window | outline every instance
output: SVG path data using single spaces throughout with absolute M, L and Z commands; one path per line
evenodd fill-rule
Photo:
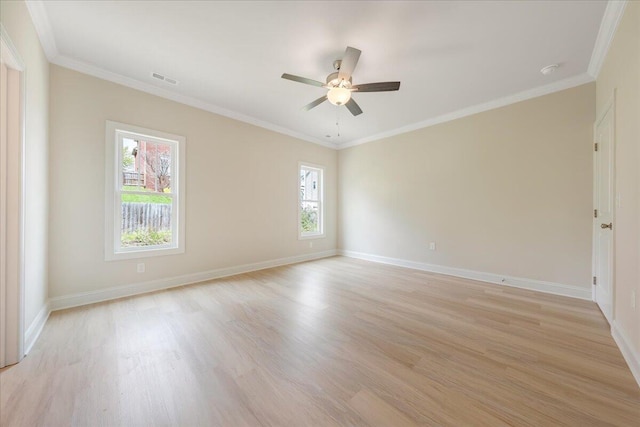
M 299 238 L 324 237 L 323 222 L 323 167 L 300 163 L 299 169 Z
M 185 138 L 135 126 L 107 121 L 106 142 L 106 207 L 105 258 L 111 260 L 134 258 L 180 253 L 184 252 L 184 162 Z

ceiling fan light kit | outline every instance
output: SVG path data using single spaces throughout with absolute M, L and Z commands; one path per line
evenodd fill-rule
M 348 46 L 342 59 L 334 61 L 333 66 L 337 71 L 328 75 L 325 84 L 315 80 L 285 73 L 280 77 L 290 80 L 327 89 L 327 94 L 320 98 L 303 107 L 306 112 L 327 100 L 332 104 L 338 106 L 345 105 L 352 115 L 356 116 L 363 113 L 359 106 L 352 97 L 352 92 L 371 92 L 394 91 L 399 90 L 400 82 L 382 82 L 357 85 L 352 85 L 352 74 L 357 64 L 361 51 L 352 47 Z
M 334 105 L 339 106 L 346 104 L 350 100 L 351 96 L 351 90 L 341 87 L 334 87 L 328 90 L 327 97 L 330 103 Z

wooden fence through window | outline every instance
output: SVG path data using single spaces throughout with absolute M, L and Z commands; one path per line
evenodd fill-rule
M 127 202 L 122 204 L 122 225 L 121 230 L 124 234 L 139 230 L 158 231 L 167 231 L 171 229 L 171 216 L 172 204 L 148 203 L 143 203 Z

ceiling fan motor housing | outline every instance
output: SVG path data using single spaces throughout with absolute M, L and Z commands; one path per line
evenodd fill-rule
M 326 79 L 327 86 L 332 87 L 343 87 L 348 89 L 351 88 L 352 82 L 352 77 L 349 78 L 349 80 L 340 80 L 338 76 L 339 72 L 335 72 L 330 74 L 329 74 Z

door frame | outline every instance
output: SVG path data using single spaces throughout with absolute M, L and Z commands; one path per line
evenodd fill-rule
M 6 347 L 1 359 L 5 359 L 9 345 L 16 346 L 12 347 L 17 353 L 17 362 L 21 361 L 25 354 L 25 236 L 26 193 L 25 187 L 26 130 L 26 68 L 23 61 L 4 26 L 0 22 L 0 48 L 3 61 L 7 67 L 18 72 L 20 76 L 19 91 L 19 118 L 18 161 L 19 167 L 17 184 L 18 188 L 18 221 L 19 225 L 17 254 L 18 266 L 18 278 L 17 289 L 13 289 L 17 300 L 9 301 L 5 300 L 5 304 L 14 304 L 17 308 L 17 315 L 12 319 L 4 318 L 0 320 L 0 326 L 6 330 L 13 329 L 17 334 L 17 343 L 5 343 Z
M 612 115 L 612 133 L 611 148 L 612 186 L 611 190 L 613 199 L 612 208 L 612 222 L 616 227 L 616 211 L 618 200 L 616 189 L 616 125 L 616 113 L 615 109 L 616 99 L 616 89 L 614 88 L 613 92 L 599 115 L 593 125 L 593 144 L 597 143 L 597 130 L 598 126 L 610 111 Z M 611 322 L 615 321 L 615 258 L 616 260 L 615 238 L 617 227 L 611 230 L 612 238 L 610 277 L 611 315 Z M 597 184 L 596 180 L 599 172 L 597 166 L 598 164 L 596 159 L 597 153 L 594 148 L 593 153 L 593 179 L 592 183 L 593 197 L 593 209 L 596 209 L 597 197 Z M 596 278 L 596 254 L 597 250 L 596 243 L 596 218 L 592 218 L 592 276 Z M 596 298 L 596 291 L 597 285 L 592 285 L 592 300 L 597 303 Z

